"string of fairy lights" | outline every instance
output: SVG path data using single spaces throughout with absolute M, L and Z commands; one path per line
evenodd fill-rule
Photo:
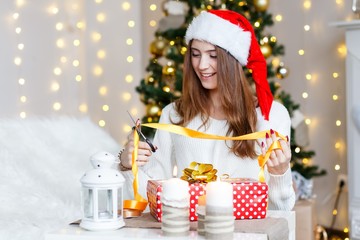
M 311 27 L 307 22 L 307 16 L 306 12 L 311 8 L 311 1 L 305 0 L 303 4 L 304 12 L 304 16 L 305 15 L 303 20 L 305 23 L 303 32 L 304 36 L 311 31 Z M 306 79 L 309 83 L 312 79 L 314 82 L 315 78 L 312 73 L 308 72 L 307 71 L 308 66 L 306 66 L 306 61 L 304 61 L 305 63 L 305 67 L 304 71 L 306 72 L 305 75 Z M 303 58 L 307 55 L 305 55 L 305 51 L 307 46 L 306 44 L 306 40 L 304 39 L 302 48 L 298 50 L 298 55 Z M 308 88 L 307 85 L 310 85 L 305 82 L 305 89 L 306 90 L 301 93 L 301 97 L 305 100 L 309 99 L 309 94 L 306 89 Z M 311 118 L 307 117 L 306 117 L 304 121 L 308 126 L 310 130 L 314 125 L 314 123 Z M 305 158 L 301 161 L 306 165 L 311 164 L 311 159 Z M 300 152 L 302 150 L 298 147 L 299 148 L 295 149 L 296 152 Z M 306 106 L 308 101 L 304 101 Z
M 337 109 L 341 109 L 345 106 L 344 101 L 345 103 L 345 97 L 344 92 L 339 92 L 339 89 L 344 89 L 343 87 L 345 80 L 345 73 L 341 74 L 339 71 L 335 71 L 331 73 L 331 79 L 336 90 L 334 92 L 331 97 L 333 104 Z M 333 145 L 337 154 L 338 154 L 334 164 L 334 169 L 339 177 L 340 172 L 346 163 L 346 140 L 338 136 L 334 141 Z M 336 118 L 334 124 L 337 129 L 336 132 L 339 136 L 346 131 L 344 124 L 347 120 L 340 118 Z M 347 54 L 347 50 L 346 46 L 344 42 L 343 42 L 338 45 L 336 50 L 339 58 L 345 60 Z M 339 213 L 338 208 L 336 205 L 332 211 L 333 216 L 333 220 L 335 220 Z M 336 5 L 340 8 L 344 6 L 344 0 L 336 0 Z M 349 228 L 346 224 L 343 229 L 344 233 L 349 233 Z
M 125 82 L 130 87 L 133 82 L 134 84 L 134 75 L 130 73 L 126 73 L 124 78 Z M 135 39 L 130 36 L 127 36 L 125 40 L 126 46 L 128 48 L 132 49 L 134 45 Z M 132 95 L 129 91 L 124 91 L 122 94 L 122 100 L 126 102 L 130 101 L 131 100 L 133 96 Z M 137 25 L 141 25 L 131 18 L 127 22 L 127 27 L 130 29 L 134 30 Z M 128 11 L 132 8 L 132 4 L 128 1 L 123 1 L 122 6 L 123 11 Z M 126 62 L 129 64 L 133 64 L 134 60 L 134 56 L 130 55 L 126 56 Z M 124 124 L 123 131 L 126 133 L 130 132 L 132 127 L 130 124 Z M 138 108 L 134 107 L 130 109 L 130 113 L 134 116 L 138 115 Z
M 91 30 L 93 38 L 94 44 L 96 47 L 96 55 L 97 57 L 92 71 L 95 78 L 100 82 L 98 90 L 99 100 L 101 103 L 101 109 L 105 114 L 110 110 L 110 106 L 108 102 L 109 89 L 107 80 L 104 76 L 105 70 L 102 65 L 102 61 L 106 58 L 107 52 L 103 47 L 104 43 L 102 43 L 103 40 L 102 31 L 104 23 L 107 21 L 107 16 L 103 9 L 102 5 L 103 1 L 95 1 L 96 4 L 98 4 L 97 12 L 95 14 L 96 21 L 98 22 L 98 25 L 94 26 Z M 98 121 L 99 126 L 105 127 L 106 123 L 105 117 Z
M 345 98 L 341 95 L 342 93 L 337 91 L 342 88 L 341 87 L 345 81 L 345 74 L 341 74 L 337 71 L 335 71 L 331 73 L 331 77 L 335 87 L 336 91 L 332 94 L 331 98 L 333 102 L 336 107 L 341 108 L 342 106 L 343 101 L 345 101 Z M 340 171 L 341 169 L 342 164 L 345 158 L 345 140 L 341 138 L 337 138 L 334 143 L 334 147 L 338 153 L 338 160 L 339 161 L 334 164 L 334 170 L 336 171 Z M 337 47 L 337 51 L 339 58 L 345 60 L 347 52 L 346 46 L 345 43 L 340 43 Z M 334 124 L 337 128 L 337 133 L 345 132 L 345 130 L 343 126 L 343 122 L 345 122 L 345 119 L 337 118 Z M 340 7 L 344 6 L 344 1 L 342 0 L 336 0 L 336 4 Z
M 15 11 L 13 12 L 12 17 L 14 24 L 14 32 L 16 35 L 16 51 L 14 58 L 14 63 L 15 67 L 17 70 L 17 76 L 16 74 L 18 86 L 19 104 L 19 115 L 22 119 L 26 117 L 26 112 L 24 111 L 27 100 L 28 99 L 26 94 L 25 93 L 26 81 L 24 77 L 23 76 L 22 68 L 23 60 L 23 51 L 25 47 L 25 43 L 24 45 L 23 40 L 22 33 L 23 29 L 21 25 L 19 20 L 21 15 L 21 8 L 23 7 L 24 3 L 23 1 L 17 1 L 16 3 L 17 7 Z

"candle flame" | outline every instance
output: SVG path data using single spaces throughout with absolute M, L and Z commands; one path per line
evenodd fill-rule
M 178 171 L 176 164 L 173 169 L 173 177 L 177 177 L 177 169 Z

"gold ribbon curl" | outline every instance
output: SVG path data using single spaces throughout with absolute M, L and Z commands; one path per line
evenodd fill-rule
M 207 139 L 224 140 L 255 140 L 261 138 L 266 138 L 266 133 L 271 134 L 268 130 L 233 137 L 225 136 L 221 136 L 203 133 L 198 131 L 177 125 L 158 123 L 147 123 L 142 125 L 142 126 L 148 127 L 160 130 L 164 130 L 173 133 L 193 138 Z M 258 177 L 260 182 L 265 182 L 264 168 L 266 163 L 269 158 L 272 151 L 276 149 L 281 149 L 281 145 L 280 145 L 279 141 L 274 141 L 270 146 L 267 151 L 265 155 L 259 155 L 258 159 L 258 163 L 260 167 L 260 171 Z M 286 140 L 286 138 L 282 135 L 276 131 L 274 131 L 277 137 L 282 138 L 280 139 Z
M 139 136 L 137 132 L 138 131 L 134 131 L 134 150 L 132 154 L 132 172 L 134 176 L 133 186 L 134 196 L 134 200 L 125 200 L 123 201 L 124 215 L 123 213 L 124 218 L 141 216 L 140 215 L 145 209 L 148 203 L 147 200 L 142 197 L 138 192 L 139 183 L 138 182 L 138 167 L 136 163 L 136 160 L 138 156 L 138 152 Z
M 217 177 L 216 172 L 217 174 L 217 170 L 213 168 L 213 164 L 203 164 L 195 162 L 191 162 L 189 167 L 183 170 L 183 174 L 180 178 L 183 180 L 187 181 L 190 183 L 196 183 L 194 182 L 201 183 L 207 183 L 211 181 L 216 181 Z

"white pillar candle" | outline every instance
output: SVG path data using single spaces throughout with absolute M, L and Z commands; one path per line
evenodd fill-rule
M 209 182 L 206 186 L 206 206 L 215 207 L 219 207 L 224 208 L 233 207 L 233 187 L 231 183 L 219 181 L 215 181 L 213 182 Z
M 189 186 L 188 182 L 185 181 L 178 178 L 172 178 L 163 182 L 162 187 L 162 192 L 161 201 L 165 204 L 169 206 L 181 208 L 190 206 L 189 205 Z
M 206 190 L 206 197 L 205 220 L 205 235 L 206 239 L 215 239 L 213 240 L 222 239 L 233 239 L 234 226 L 233 203 L 233 187 L 231 183 L 219 181 L 207 183 Z
M 189 214 L 189 186 L 187 182 L 178 178 L 172 178 L 162 183 L 162 193 L 161 197 L 162 207 L 162 223 L 161 228 L 164 236 L 185 236 L 189 234 L 190 227 Z

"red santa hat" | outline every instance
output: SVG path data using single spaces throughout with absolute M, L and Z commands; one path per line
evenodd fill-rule
M 222 48 L 229 52 L 234 58 L 238 60 L 240 64 L 252 70 L 252 76 L 255 82 L 256 88 L 256 92 L 261 111 L 265 119 L 268 120 L 273 98 L 267 79 L 267 64 L 258 44 L 252 25 L 244 16 L 236 12 L 228 10 L 211 10 L 207 12 L 204 11 L 194 18 L 192 22 L 189 26 L 186 33 L 185 38 L 186 43 L 188 44 L 190 40 L 195 39 L 205 41 Z

